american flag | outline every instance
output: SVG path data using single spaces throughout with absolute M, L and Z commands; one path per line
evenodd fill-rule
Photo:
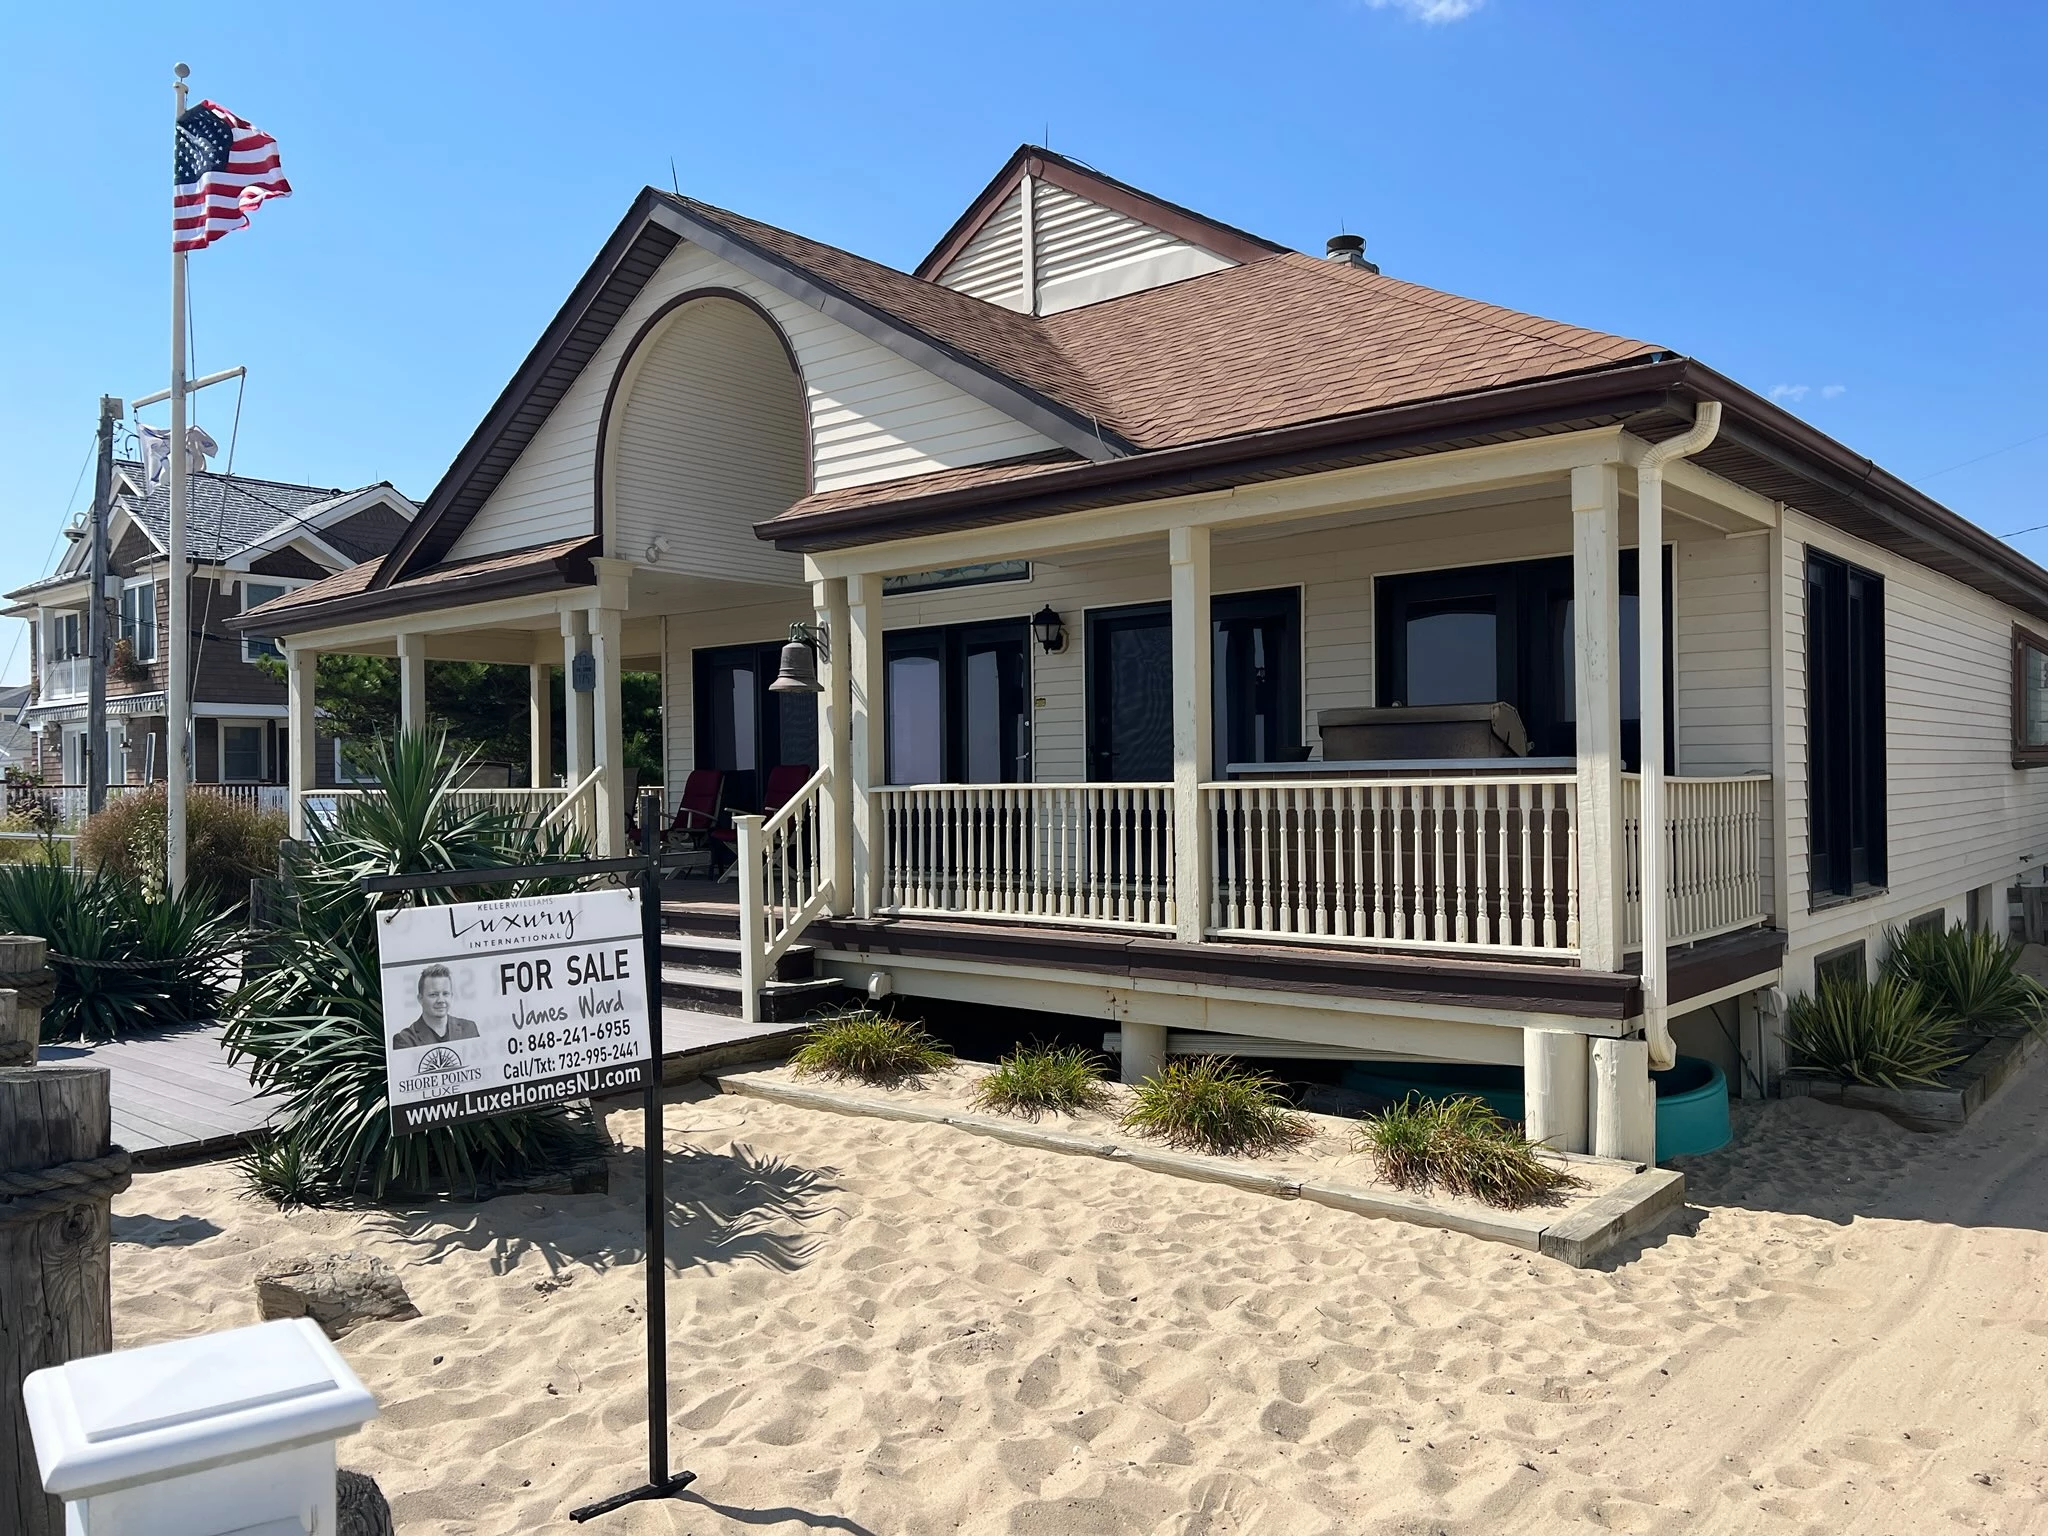
M 200 250 L 230 231 L 249 224 L 248 214 L 269 198 L 290 195 L 291 187 L 282 175 L 275 139 L 208 99 L 178 117 L 175 138 L 174 251 Z

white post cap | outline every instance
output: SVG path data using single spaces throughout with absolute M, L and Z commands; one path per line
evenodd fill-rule
M 46 1492 L 72 1501 L 344 1436 L 377 1416 L 377 1403 L 312 1319 L 283 1320 L 71 1361 L 29 1374 L 24 1384 L 25 1404 Z

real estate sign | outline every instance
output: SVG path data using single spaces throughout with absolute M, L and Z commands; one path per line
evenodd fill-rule
M 403 1133 L 642 1086 L 653 1072 L 640 903 L 634 892 L 619 889 L 396 910 L 379 916 L 379 942 L 389 1093 L 394 1132 Z

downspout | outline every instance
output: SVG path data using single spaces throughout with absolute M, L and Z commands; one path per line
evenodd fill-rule
M 1665 612 L 1662 573 L 1663 523 L 1663 475 L 1665 464 L 1699 453 L 1715 440 L 1723 411 L 1720 402 L 1702 401 L 1697 406 L 1694 425 L 1686 434 L 1648 446 L 1637 461 L 1640 766 L 1640 868 L 1643 1014 L 1652 1070 L 1665 1070 L 1675 1065 L 1676 1049 L 1668 1027 L 1668 932 L 1667 883 L 1665 723 Z

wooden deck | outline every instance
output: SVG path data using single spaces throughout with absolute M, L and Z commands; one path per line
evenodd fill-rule
M 100 1066 L 109 1069 L 113 1140 L 146 1162 L 165 1162 L 225 1153 L 243 1145 L 282 1106 L 281 1096 L 256 1094 L 243 1068 L 231 1064 L 221 1043 L 222 1025 L 212 1024 L 95 1045 L 45 1044 L 40 1049 L 38 1063 Z M 775 1023 L 748 1024 L 739 1018 L 698 1012 L 670 1005 L 663 1010 L 664 1078 L 672 1083 L 695 1075 L 706 1067 L 785 1053 L 791 1026 Z
M 42 1045 L 39 1064 L 91 1065 L 109 1068 L 114 1141 L 149 1161 L 201 1155 L 234 1147 L 265 1125 L 282 1100 L 256 1094 L 244 1069 L 231 1064 L 221 1043 L 222 1025 L 194 1025 L 148 1036 L 91 1045 Z

